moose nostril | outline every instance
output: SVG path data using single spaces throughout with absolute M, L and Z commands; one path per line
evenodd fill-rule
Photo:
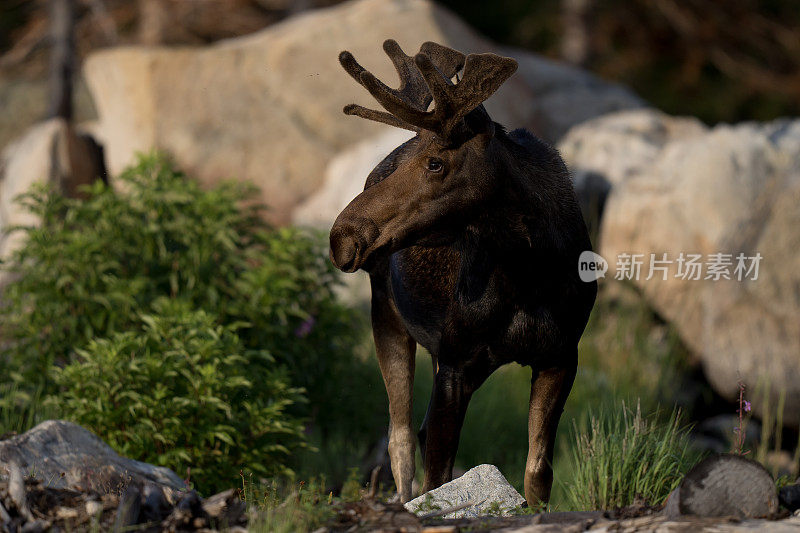
M 351 235 L 346 235 L 339 233 L 331 236 L 330 257 L 335 266 L 341 270 L 348 272 L 355 270 L 354 267 L 359 255 L 362 245 L 359 240 Z

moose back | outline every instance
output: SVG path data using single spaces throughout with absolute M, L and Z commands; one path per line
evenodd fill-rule
M 515 362 L 532 367 L 528 428 L 529 442 L 525 478 L 525 497 L 530 505 L 548 501 L 553 480 L 552 461 L 557 425 L 576 373 L 578 344 L 596 296 L 596 282 L 583 283 L 578 276 L 578 257 L 591 245 L 567 169 L 556 151 L 523 129 L 507 132 L 491 119 L 482 104 L 516 71 L 516 61 L 489 53 L 466 55 L 428 41 L 412 59 L 394 40 L 387 40 L 383 45 L 401 80 L 398 90 L 386 86 L 345 51 L 338 57 L 344 69 L 378 101 L 385 112 L 350 104 L 343 112 L 416 132 L 416 136 L 395 149 L 367 176 L 365 188 L 339 215 L 330 232 L 330 258 L 337 268 L 349 273 L 361 268 L 370 274 L 372 323 L 377 355 L 389 399 L 390 423 L 389 452 L 393 474 L 401 501 L 410 500 L 418 436 L 425 470 L 423 492 L 450 481 L 463 420 L 471 396 L 493 371 L 505 363 Z M 417 343 L 431 352 L 435 379 L 426 417 L 417 436 L 412 428 L 412 391 Z

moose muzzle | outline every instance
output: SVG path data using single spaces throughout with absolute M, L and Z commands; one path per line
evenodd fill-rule
M 360 218 L 351 219 L 345 216 L 346 210 L 337 219 L 330 232 L 330 257 L 332 262 L 336 267 L 344 272 L 354 272 L 363 266 L 370 254 L 372 244 L 376 241 L 379 231 L 375 223 L 368 219 Z

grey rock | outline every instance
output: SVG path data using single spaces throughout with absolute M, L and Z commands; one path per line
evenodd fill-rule
M 102 512 L 104 508 L 102 502 L 95 500 L 88 500 L 85 504 L 85 511 L 87 515 L 94 518 L 98 516 Z
M 227 527 L 238 523 L 246 511 L 246 506 L 245 502 L 241 500 L 234 489 L 230 489 L 205 499 L 202 503 L 202 509 L 210 518 L 216 524 L 221 527 Z
M 779 503 L 789 510 L 792 511 L 800 510 L 800 483 L 795 483 L 795 484 L 784 486 L 779 492 Z
M 794 533 L 800 530 L 800 519 L 792 517 L 781 520 L 749 519 L 745 520 L 735 520 L 728 518 L 712 518 L 682 517 L 677 520 L 671 520 L 661 515 L 648 516 L 621 520 L 599 522 L 590 528 L 593 533 L 631 532 L 652 533 L 677 532 L 697 532 L 702 531 L 720 533 Z M 514 529 L 515 533 L 543 533 L 557 530 L 533 529 Z M 583 531 L 585 529 L 571 529 L 565 531 Z M 512 530 L 501 530 L 505 533 Z
M 412 500 L 405 505 L 406 509 L 420 515 L 433 511 L 446 509 L 472 503 L 472 505 L 451 513 L 444 515 L 445 518 L 470 518 L 490 514 L 507 515 L 514 508 L 523 504 L 525 500 L 509 483 L 496 466 L 485 464 L 473 468 L 460 477 L 449 482 Z
M 778 500 L 773 479 L 769 473 L 758 463 L 738 455 L 722 454 L 709 457 L 693 467 L 669 497 L 663 514 L 669 519 L 677 519 L 683 516 L 708 517 L 763 518 L 773 516 L 778 511 Z
M 142 492 L 142 514 L 141 518 L 143 522 L 161 522 L 169 513 L 171 509 L 161 488 L 154 485 L 146 485 Z
M 8 472 L 8 490 L 9 496 L 16 507 L 21 516 L 30 521 L 34 520 L 27 503 L 24 480 L 22 472 L 19 466 L 12 462 L 5 465 Z
M 176 494 L 185 487 L 180 477 L 171 470 L 122 457 L 90 431 L 76 424 L 64 421 L 53 420 L 42 423 L 25 433 L 0 442 L 0 469 L 15 463 L 24 473 L 42 481 L 52 488 L 70 488 L 93 491 L 103 494 L 123 489 L 131 484 L 144 485 L 156 485 L 165 491 L 168 497 L 176 499 Z
M 44 520 L 35 520 L 25 524 L 25 525 L 20 528 L 20 533 L 41 533 L 50 529 L 51 525 L 51 522 Z
M 129 485 L 125 490 L 120 500 L 114 522 L 113 531 L 117 533 L 127 530 L 129 527 L 138 523 L 141 509 L 141 493 L 137 487 L 133 485 Z
M 0 526 L 7 527 L 11 522 L 11 518 L 8 512 L 3 505 L 2 501 L 0 501 Z

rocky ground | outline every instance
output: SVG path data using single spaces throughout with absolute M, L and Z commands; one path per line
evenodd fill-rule
M 20 507 L 14 486 L 6 481 L 0 482 L 0 531 L 17 532 L 60 531 L 217 531 L 247 531 L 245 505 L 232 490 L 203 500 L 193 492 L 188 492 L 173 506 L 141 495 L 136 491 L 126 491 L 122 495 L 86 493 L 65 489 L 48 488 L 40 481 L 27 478 L 24 482 L 24 501 Z M 434 513 L 419 516 L 408 512 L 401 504 L 389 504 L 366 498 L 360 501 L 339 506 L 335 519 L 315 533 L 365 531 L 443 533 L 494 531 L 515 532 L 641 531 L 646 532 L 699 531 L 732 532 L 756 531 L 779 532 L 800 531 L 800 511 L 792 516 L 787 510 L 768 519 L 741 519 L 733 517 L 683 517 L 674 519 L 651 507 L 637 506 L 606 512 L 601 511 L 544 513 L 533 515 L 444 519 Z
M 724 454 L 710 457 L 693 467 L 662 508 L 639 504 L 610 511 L 526 513 L 524 500 L 493 465 L 480 465 L 454 480 L 405 505 L 384 502 L 368 492 L 361 501 L 333 505 L 334 517 L 319 532 L 369 531 L 406 532 L 513 531 L 525 532 L 564 531 L 800 531 L 800 481 L 776 491 L 773 479 L 761 465 L 740 456 Z M 91 432 L 68 422 L 48 421 L 21 435 L 0 441 L 0 533 L 58 531 L 246 531 L 250 511 L 238 492 L 232 489 L 206 498 L 187 488 L 173 471 L 120 457 Z
M 28 477 L 24 478 L 18 473 L 12 473 L 9 480 L 0 481 L 0 531 L 7 532 L 72 531 L 116 531 L 127 529 L 138 531 L 186 531 L 219 529 L 230 531 L 243 530 L 242 526 L 246 524 L 245 505 L 234 491 L 230 490 L 203 500 L 193 491 L 187 491 L 176 501 L 170 502 L 158 491 L 138 488 L 135 484 L 127 487 L 120 493 L 109 492 L 104 494 L 50 487 L 40 480 Z

